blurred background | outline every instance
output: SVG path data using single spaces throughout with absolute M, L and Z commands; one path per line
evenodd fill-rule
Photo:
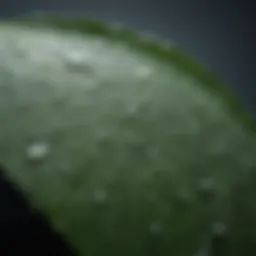
M 129 27 L 148 32 L 172 41 L 191 55 L 194 56 L 217 75 L 228 83 L 237 92 L 248 108 L 256 114 L 256 81 L 255 77 L 256 69 L 255 65 L 256 49 L 256 36 L 256 4 L 254 1 L 240 0 L 155 0 L 56 0 L 1 0 L 0 5 L 0 18 L 14 17 L 35 11 L 60 11 L 72 13 L 86 14 L 104 20 L 112 22 L 117 22 Z

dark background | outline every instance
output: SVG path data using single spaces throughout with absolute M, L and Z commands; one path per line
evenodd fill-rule
M 246 105 L 251 110 L 256 114 L 256 81 L 254 73 L 256 72 L 255 62 L 256 52 L 256 41 L 254 35 L 256 32 L 256 5 L 254 1 L 232 0 L 88 0 L 0 0 L 0 17 L 10 17 L 28 13 L 32 11 L 59 11 L 84 13 L 107 21 L 118 22 L 127 26 L 140 30 L 144 30 L 173 41 L 190 54 L 194 56 L 204 64 L 218 76 L 228 82 L 232 88 L 236 90 Z
M 0 18 L 9 18 L 14 17 L 35 11 L 59 11 L 84 13 L 108 21 L 120 23 L 138 30 L 149 32 L 174 42 L 191 55 L 195 57 L 222 79 L 226 81 L 237 93 L 249 110 L 256 114 L 256 84 L 255 73 L 256 41 L 254 35 L 256 31 L 256 9 L 253 1 L 221 0 L 124 0 L 32 0 L 0 0 Z M 0 255 L 7 255 L 73 255 L 61 237 L 53 231 L 43 216 L 38 213 L 32 213 L 25 200 L 14 186 L 4 177 L 0 166 Z M 31 249 L 37 246 L 37 250 Z

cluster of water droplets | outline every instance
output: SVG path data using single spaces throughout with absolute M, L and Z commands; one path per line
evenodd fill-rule
M 90 88 L 96 88 L 100 83 L 102 78 L 110 71 L 109 66 L 113 69 L 116 65 L 112 58 L 110 65 L 106 65 L 107 58 L 103 59 L 98 56 L 93 57 L 86 47 L 82 49 L 80 44 L 76 47 L 65 46 L 59 49 L 60 44 L 54 36 L 45 41 L 43 38 L 34 39 L 31 45 L 31 41 L 23 39 L 23 41 L 17 42 L 19 49 L 27 49 L 26 42 L 30 42 L 31 46 L 25 56 L 30 59 L 30 64 L 29 68 L 49 61 L 58 65 L 49 65 L 53 69 L 60 69 L 58 75 L 62 74 L 64 76 L 60 78 L 61 83 L 67 78 L 70 87 L 70 81 L 73 81 L 75 85 L 79 84 L 83 87 Z M 27 159 L 31 162 L 42 163 L 49 157 L 54 150 L 49 142 L 45 141 L 37 141 L 29 144 L 26 151 Z M 128 66 L 132 70 L 127 70 L 128 74 L 135 74 L 136 79 L 139 79 L 140 82 L 144 82 L 153 77 L 154 71 L 151 67 L 132 60 Z M 215 187 L 214 179 L 210 177 L 200 180 L 196 189 L 203 194 L 214 194 L 216 188 Z M 95 188 L 91 195 L 92 200 L 98 204 L 108 203 L 109 195 L 105 188 Z M 214 222 L 211 227 L 211 236 L 225 236 L 227 233 L 227 226 L 222 222 Z M 133 115 L 137 113 L 143 101 L 131 99 L 128 98 L 126 106 L 126 112 Z M 157 235 L 162 234 L 164 227 L 160 220 L 154 220 L 149 225 L 148 230 L 150 234 Z M 157 157 L 161 153 L 159 147 L 153 147 L 148 149 L 148 153 L 151 158 Z M 190 191 L 180 192 L 182 193 L 177 192 L 178 196 L 185 202 L 190 201 Z M 211 256 L 209 250 L 204 249 L 200 249 L 196 256 Z M 98 139 L 104 139 L 106 131 L 102 130 L 98 135 Z M 68 164 L 61 167 L 62 171 L 68 171 L 72 168 Z M 73 74 L 72 80 L 65 76 L 65 71 L 67 71 Z M 82 76 L 82 80 L 75 80 L 74 77 L 79 77 L 80 74 Z M 222 147 L 216 147 L 217 152 L 223 150 Z M 152 92 L 148 90 L 150 98 Z M 85 83 L 80 81 L 87 81 L 87 86 Z M 41 42 L 45 43 L 44 48 Z M 132 67 L 130 64 L 137 64 Z M 184 89 L 189 90 L 189 86 Z M 87 43 L 91 45 L 92 41 Z M 203 104 L 207 105 L 208 101 Z M 99 57 L 98 60 L 94 57 Z M 223 141 L 223 144 L 228 144 Z

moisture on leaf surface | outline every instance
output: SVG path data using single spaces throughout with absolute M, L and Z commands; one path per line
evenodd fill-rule
M 0 30 L 0 161 L 8 171 L 8 176 L 23 189 L 31 204 L 45 213 L 56 229 L 65 235 L 82 256 L 99 256 L 103 255 L 120 256 L 161 256 L 222 255 L 243 256 L 256 254 L 256 179 L 255 175 L 256 155 L 255 121 L 246 111 L 228 88 L 199 65 L 177 49 L 126 29 L 112 27 L 90 20 L 58 17 L 34 18 L 21 21 L 1 22 Z

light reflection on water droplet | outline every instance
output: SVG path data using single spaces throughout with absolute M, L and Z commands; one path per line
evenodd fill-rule
M 29 160 L 34 161 L 41 161 L 43 160 L 49 155 L 50 151 L 50 145 L 48 143 L 44 142 L 36 142 L 32 144 L 27 148 L 27 156 Z
M 70 61 L 70 62 L 75 64 L 79 64 L 84 62 L 84 56 L 81 52 L 75 51 L 70 51 L 66 56 L 67 60 Z
M 91 63 L 89 60 L 89 55 L 88 57 L 85 53 L 77 51 L 70 51 L 70 52 L 66 54 L 64 61 L 65 64 L 69 71 L 85 72 L 87 73 L 92 71 L 92 66 L 90 65 Z

